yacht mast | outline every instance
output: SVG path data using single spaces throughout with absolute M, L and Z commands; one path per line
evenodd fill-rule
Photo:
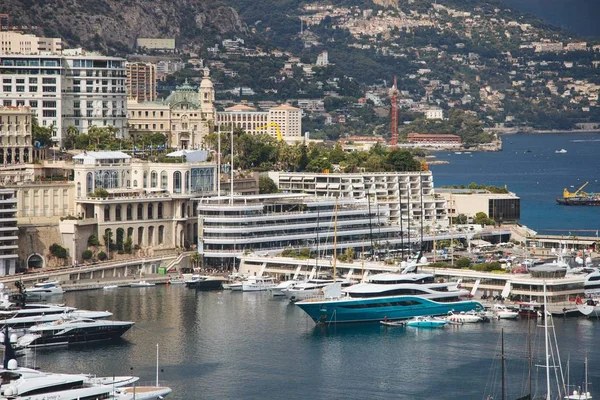
M 231 126 L 231 160 L 230 165 L 231 169 L 230 174 L 230 204 L 234 205 L 233 204 L 233 199 L 234 195 L 233 190 L 234 186 L 233 179 L 234 179 L 233 164 L 234 149 L 233 142 L 233 123 Z
M 545 348 L 546 370 L 546 390 L 547 388 L 546 398 L 549 399 L 551 398 L 550 373 L 549 356 L 550 358 L 549 351 L 548 322 L 549 316 L 547 308 L 547 300 L 546 281 L 543 285 L 544 295 L 544 322 L 545 344 Z
M 404 231 L 403 227 L 402 208 L 402 199 L 401 184 L 400 175 L 398 175 L 398 188 L 399 208 L 399 212 L 401 236 L 401 261 L 404 261 Z
M 334 217 L 334 244 L 333 265 L 333 277 L 335 283 L 337 279 L 336 272 L 337 250 L 337 218 L 338 204 L 338 200 L 337 196 L 335 200 Z
M 218 124 L 217 126 L 218 142 L 217 163 L 217 197 L 220 197 L 221 193 L 220 186 L 221 163 L 221 140 L 220 127 Z
M 505 400 L 505 366 L 504 345 L 504 328 L 502 328 L 501 333 L 501 361 L 502 391 L 502 400 Z

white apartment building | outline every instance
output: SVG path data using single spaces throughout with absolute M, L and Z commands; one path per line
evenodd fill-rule
M 29 34 L 24 34 L 19 32 L 7 31 L 0 31 L 0 55 L 19 54 L 29 55 L 34 54 L 40 54 L 40 52 L 60 52 L 62 49 L 62 42 L 60 38 L 44 38 Z
M 217 112 L 217 125 L 220 127 L 234 126 L 244 130 L 246 133 L 253 134 L 267 133 L 276 138 L 277 138 L 277 128 L 279 128 L 283 140 L 287 142 L 294 142 L 303 140 L 302 131 L 302 110 L 298 108 L 285 104 L 272 108 L 267 111 L 258 111 L 254 108 L 243 104 L 239 104 L 228 108 L 221 112 Z
M 112 126 L 118 129 L 120 138 L 127 135 L 126 90 L 124 58 L 103 56 L 93 53 L 86 53 L 80 49 L 65 50 L 60 54 L 24 55 L 0 55 L 0 106 L 30 106 L 38 122 L 41 126 L 54 127 L 53 140 L 61 144 L 69 126 L 73 126 L 80 132 L 85 133 L 90 126 L 106 127 Z
M 371 197 L 375 204 L 389 208 L 391 224 L 402 224 L 405 230 L 410 226 L 412 231 L 420 229 L 422 220 L 424 226 L 448 226 L 448 220 L 446 202 L 444 198 L 435 194 L 432 174 L 429 170 L 420 172 L 369 172 L 352 174 L 336 173 L 303 173 L 285 172 L 275 173 L 275 179 L 281 191 L 291 193 L 305 193 L 320 197 L 335 197 L 360 199 Z
M 17 213 L 17 200 L 14 189 L 0 189 L 0 276 L 10 275 L 16 273 L 18 258 L 17 250 L 18 248 L 18 233 L 16 211 Z
M 328 53 L 327 50 L 323 50 L 317 57 L 316 63 L 316 67 L 317 66 L 323 67 L 329 65 L 328 57 Z

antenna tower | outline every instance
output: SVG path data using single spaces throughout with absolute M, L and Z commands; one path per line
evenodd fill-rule
M 390 92 L 391 98 L 391 146 L 396 149 L 398 142 L 398 109 L 397 98 L 398 94 L 397 85 L 397 79 L 394 75 L 394 83 L 392 88 Z

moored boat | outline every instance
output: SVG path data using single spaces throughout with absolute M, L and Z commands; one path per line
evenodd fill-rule
M 274 278 L 270 277 L 262 276 L 251 276 L 246 280 L 242 281 L 242 291 L 246 292 L 249 291 L 265 291 L 277 285 Z M 232 286 L 232 290 L 234 290 Z
M 449 322 L 458 323 L 476 323 L 485 322 L 485 317 L 476 313 L 467 312 L 463 312 L 455 313 L 454 311 L 450 311 L 444 318 Z
M 518 317 L 519 313 L 516 311 L 512 310 L 505 306 L 500 304 L 494 304 L 493 308 L 492 309 L 494 318 L 499 319 L 515 319 Z
M 155 283 L 148 282 L 144 280 L 140 280 L 142 281 L 135 282 L 130 284 L 129 287 L 134 288 L 152 287 L 155 286 Z
M 357 284 L 346 288 L 342 290 L 340 282 L 324 287 L 321 298 L 309 299 L 294 303 L 304 311 L 317 323 L 379 322 L 386 317 L 390 320 L 397 320 L 410 318 L 418 316 L 445 315 L 452 311 L 459 313 L 478 309 L 483 311 L 483 306 L 477 301 L 470 299 L 468 291 L 458 288 L 457 282 L 445 282 L 435 283 L 433 275 L 412 273 L 406 274 L 395 274 L 386 273 L 371 276 L 367 282 Z
M 31 347 L 40 347 L 64 345 L 106 340 L 113 340 L 120 337 L 134 325 L 134 322 L 124 321 L 97 320 L 82 318 L 72 319 L 61 320 L 34 326 L 28 329 L 26 334 L 18 339 L 17 346 L 22 348 Z
M 30 288 L 24 289 L 24 292 L 27 296 L 32 298 L 39 297 L 41 298 L 56 295 L 60 295 L 64 293 L 64 290 L 60 286 L 58 281 L 53 281 L 51 282 L 44 282 L 35 284 L 34 286 Z
M 448 324 L 448 320 L 433 317 L 429 316 L 418 316 L 420 317 L 415 317 L 406 322 L 406 325 L 410 327 L 425 328 L 441 328 Z

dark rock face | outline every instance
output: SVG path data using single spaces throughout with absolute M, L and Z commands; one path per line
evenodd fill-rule
M 61 37 L 69 48 L 78 46 L 110 53 L 124 53 L 133 50 L 137 37 L 175 38 L 179 46 L 202 45 L 202 39 L 209 36 L 242 33 L 247 29 L 238 14 L 233 8 L 226 6 L 219 0 L 4 0 L 0 2 L 0 13 L 9 13 L 11 25 L 32 27 L 37 26 L 33 33 L 48 37 Z

